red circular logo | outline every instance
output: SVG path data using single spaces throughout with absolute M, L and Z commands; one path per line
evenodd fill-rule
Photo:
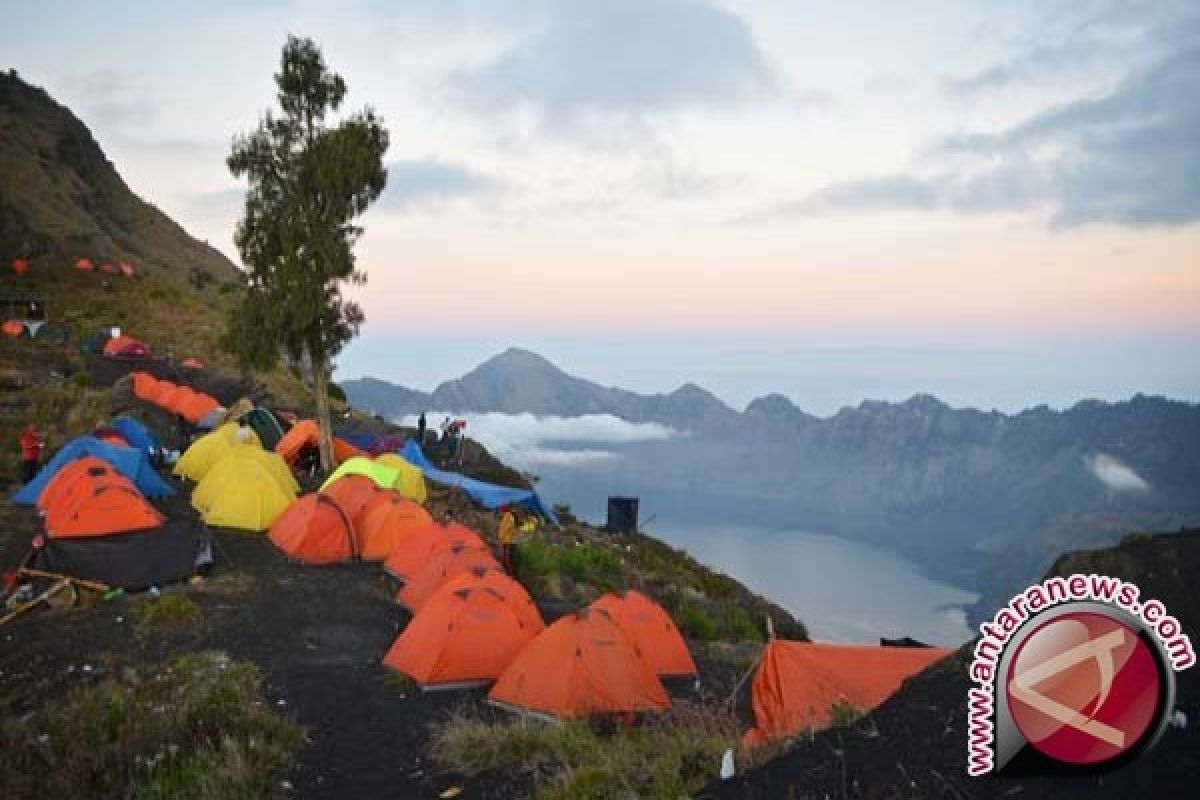
M 1159 718 L 1162 681 L 1160 660 L 1138 633 L 1116 618 L 1101 613 L 1080 611 L 1063 614 L 1040 625 L 1021 644 L 1010 664 L 1005 684 L 1011 718 L 1027 742 L 1048 757 L 1069 764 L 1092 765 L 1114 759 L 1138 746 Z

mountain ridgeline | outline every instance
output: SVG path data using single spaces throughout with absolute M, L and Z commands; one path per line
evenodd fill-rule
M 1111 544 L 1133 529 L 1171 529 L 1200 519 L 1200 405 L 1141 395 L 1120 403 L 1085 401 L 1061 412 L 1042 406 L 1015 414 L 952 408 L 933 397 L 919 394 L 901 403 L 867 401 L 823 419 L 806 413 L 780 394 L 758 398 L 740 413 L 699 387 L 687 385 L 668 394 L 642 395 L 572 377 L 536 354 L 513 348 L 426 394 L 369 378 L 341 384 L 354 405 L 389 418 L 422 410 L 522 413 L 565 416 L 606 413 L 633 422 L 657 422 L 681 433 L 668 439 L 606 445 L 621 458 L 575 464 L 546 476 L 544 491 L 584 511 L 597 511 L 606 494 L 640 495 L 647 511 L 682 521 L 745 524 L 834 534 L 886 545 L 917 560 L 929 573 L 991 596 L 1042 573 L 1060 551 Z

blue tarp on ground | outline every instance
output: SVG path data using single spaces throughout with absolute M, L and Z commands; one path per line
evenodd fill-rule
M 552 511 L 545 507 L 537 493 L 529 489 L 519 489 L 491 484 L 456 473 L 439 469 L 429 462 L 416 441 L 408 440 L 400 454 L 409 462 L 421 469 L 426 478 L 441 484 L 459 487 L 481 505 L 491 510 L 507 505 L 522 506 L 540 514 L 556 525 L 559 521 Z
M 113 420 L 112 425 L 131 446 L 146 452 L 159 450 L 159 442 L 144 424 L 134 418 L 123 416 Z
M 90 436 L 81 436 L 63 446 L 47 464 L 42 468 L 31 482 L 23 487 L 13 498 L 14 502 L 25 505 L 34 505 L 47 485 L 58 472 L 73 460 L 89 455 L 103 459 L 131 481 L 145 497 L 161 497 L 173 495 L 175 491 L 157 472 L 150 462 L 146 452 L 130 447 L 115 446 Z

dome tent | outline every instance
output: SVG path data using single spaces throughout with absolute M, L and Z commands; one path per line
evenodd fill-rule
M 555 718 L 578 718 L 596 714 L 668 710 L 671 704 L 665 689 L 639 649 L 627 638 L 604 610 L 587 610 L 561 617 L 526 646 L 499 678 L 488 696 L 489 702 L 519 712 Z
M 526 645 L 542 630 L 542 626 L 532 627 L 523 620 L 520 612 L 505 595 L 490 588 L 475 586 L 439 592 L 417 613 L 391 647 L 383 660 L 384 665 L 410 676 L 425 690 L 464 688 L 493 683 Z
M 637 591 L 630 590 L 621 594 L 611 593 L 604 595 L 591 604 L 591 608 L 605 610 L 624 633 L 638 645 L 658 676 L 695 676 L 698 670 L 682 636 L 671 618 L 663 608 Z
M 383 569 L 388 574 L 401 581 L 409 581 L 416 577 L 430 560 L 440 552 L 457 545 L 466 546 L 479 551 L 490 552 L 486 544 L 478 534 L 466 527 L 456 523 L 443 526 L 439 523 L 434 523 L 412 533 L 400 542 L 384 561 Z
M 13 498 L 14 502 L 24 505 L 34 505 L 50 480 L 62 469 L 75 459 L 88 455 L 93 455 L 107 462 L 132 481 L 140 493 L 147 497 L 164 497 L 174 495 L 174 490 L 154 469 L 145 452 L 131 448 L 113 446 L 88 435 L 75 439 L 63 446 L 55 455 L 38 473 L 32 481 L 24 486 Z
M 363 560 L 382 561 L 408 536 L 433 523 L 432 517 L 422 506 L 391 491 L 377 491 L 355 519 L 354 531 L 360 556 Z
M 289 472 L 285 475 L 291 482 L 286 484 L 279 474 L 279 469 L 287 470 L 274 454 L 249 445 L 238 445 L 213 466 L 193 491 L 191 501 L 208 525 L 254 531 L 267 530 L 295 500 L 298 488 Z M 275 469 L 272 458 L 281 466 Z
M 385 453 L 374 458 L 375 462 L 396 470 L 398 474 L 398 478 L 391 487 L 402 496 L 417 503 L 425 504 L 427 497 L 427 488 L 423 474 L 420 469 L 410 463 L 395 453 Z
M 217 462 L 226 455 L 243 439 L 242 446 L 258 446 L 258 438 L 250 429 L 240 429 L 236 423 L 227 423 L 209 433 L 199 437 L 193 441 L 174 466 L 173 474 L 199 483 Z
M 327 482 L 320 492 L 336 500 L 356 526 L 360 523 L 360 518 L 365 509 L 381 494 L 386 494 L 381 490 L 368 478 L 358 475 L 347 475 L 331 483 Z
M 501 569 L 489 550 L 462 544 L 457 544 L 441 550 L 434 554 L 395 595 L 395 601 L 412 612 L 420 611 L 425 604 L 447 580 L 463 573 L 472 572 L 478 569 Z
M 325 565 L 345 562 L 357 556 L 353 526 L 349 518 L 335 500 L 319 493 L 310 493 L 294 501 L 271 526 L 268 535 L 272 543 L 295 560 L 312 565 Z

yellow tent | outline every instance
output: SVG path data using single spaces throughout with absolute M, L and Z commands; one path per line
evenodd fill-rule
M 201 514 L 208 525 L 258 531 L 268 529 L 296 498 L 299 488 L 294 478 L 278 455 L 250 445 L 236 445 L 212 468 L 192 493 L 192 504 Z
M 254 531 L 263 531 L 268 529 L 296 499 L 295 493 L 285 490 L 262 464 L 248 461 L 239 463 L 215 475 L 214 498 L 197 507 L 208 525 Z M 214 476 L 210 476 L 205 482 L 214 480 Z M 216 474 L 219 467 L 213 469 Z
M 385 453 L 376 457 L 375 462 L 396 470 L 400 474 L 398 479 L 391 487 L 404 497 L 419 503 L 424 504 L 427 498 L 427 487 L 421 470 L 397 454 L 391 453 Z
M 191 502 L 194 508 L 201 511 L 216 501 L 230 474 L 236 476 L 245 471 L 248 475 L 260 469 L 273 480 L 281 490 L 293 497 L 299 493 L 299 486 L 286 463 L 276 454 L 253 445 L 240 444 L 230 446 L 223 457 L 215 464 L 193 490 Z
M 177 476 L 186 478 L 198 483 L 204 478 L 212 467 L 226 455 L 243 438 L 246 445 L 261 448 L 257 435 L 250 428 L 241 428 L 235 423 L 227 423 L 196 439 L 183 454 L 174 467 L 173 473 Z

